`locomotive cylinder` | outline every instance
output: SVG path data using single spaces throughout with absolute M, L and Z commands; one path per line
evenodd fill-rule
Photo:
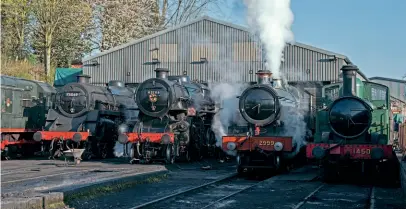
M 156 74 L 156 78 L 167 79 L 169 70 L 165 68 L 158 68 L 155 70 Z
M 77 78 L 77 83 L 89 83 L 89 81 L 91 77 L 88 75 L 78 75 Z
M 343 85 L 343 96 L 355 96 L 357 95 L 356 88 L 356 76 L 358 71 L 358 67 L 354 65 L 346 65 L 342 67 Z

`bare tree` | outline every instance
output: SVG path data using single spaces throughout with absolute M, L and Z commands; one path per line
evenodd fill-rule
M 94 43 L 94 48 L 103 51 L 127 42 L 132 39 L 136 39 L 155 32 L 160 22 L 158 8 L 155 0 L 118 0 L 114 1 L 104 0 L 87 0 L 91 3 L 93 10 L 93 22 L 94 26 L 93 29 L 88 32 L 87 37 Z
M 1 27 L 2 31 L 1 33 L 2 45 L 1 43 L 3 55 L 5 55 L 8 57 L 12 57 L 16 60 L 21 59 L 24 55 L 24 51 L 25 39 L 27 31 L 27 26 L 30 9 L 29 4 L 30 0 L 3 0 L 1 6 L 2 4 L 1 17 Z
M 157 0 L 157 4 L 160 5 L 160 14 L 161 20 L 165 20 L 163 22 L 164 27 L 171 25 L 176 25 L 185 22 L 189 21 L 198 17 L 208 12 L 210 7 L 214 8 L 218 7 L 224 0 Z
M 91 18 L 91 9 L 88 4 L 80 0 L 33 0 L 31 6 L 33 18 L 32 24 L 32 28 L 35 32 L 38 44 L 38 48 L 43 52 L 43 61 L 46 74 L 48 76 L 50 75 L 51 63 L 51 56 L 52 48 L 55 42 L 60 39 L 72 30 L 76 31 L 84 28 L 87 22 L 89 22 Z

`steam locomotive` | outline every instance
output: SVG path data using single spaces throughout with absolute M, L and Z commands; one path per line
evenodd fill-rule
M 358 70 L 357 66 L 351 65 L 342 66 L 343 82 L 341 83 L 328 85 L 323 88 L 325 99 L 325 107 L 317 112 L 317 119 L 315 141 L 307 145 L 306 154 L 309 159 L 315 159 L 321 162 L 324 173 L 323 177 L 325 181 L 330 181 L 338 178 L 342 168 L 355 165 L 362 174 L 372 174 L 366 170 L 371 169 L 380 173 L 384 174 L 385 171 L 395 171 L 390 175 L 398 173 L 395 168 L 397 163 L 396 156 L 389 142 L 391 126 L 389 125 L 390 121 L 390 95 L 388 87 L 380 84 L 367 81 L 361 81 L 357 83 L 356 75 Z
M 305 114 L 310 114 L 310 107 L 308 109 L 301 107 L 301 96 L 306 93 L 301 91 L 294 87 L 286 85 L 281 79 L 275 79 L 271 80 L 272 73 L 267 70 L 259 70 L 257 73 L 257 83 L 252 85 L 245 89 L 239 98 L 239 111 L 242 117 L 246 122 L 245 132 L 237 132 L 244 129 L 240 123 L 238 130 L 234 129 L 233 133 L 222 137 L 222 147 L 227 153 L 234 152 L 237 156 L 238 167 L 237 169 L 238 173 L 255 169 L 262 168 L 278 170 L 286 165 L 289 159 L 295 157 L 301 147 L 300 141 L 302 136 L 295 136 L 293 132 L 297 132 L 290 122 L 294 120 L 300 120 L 298 121 L 306 126 L 304 118 L 294 114 L 301 112 Z M 289 118 L 292 114 L 295 118 Z M 302 127 L 304 132 L 306 128 Z
M 217 110 L 214 102 L 210 97 L 210 92 L 205 85 L 195 82 L 191 82 L 188 76 L 168 76 L 169 70 L 164 68 L 156 68 L 156 78 L 149 79 L 140 84 L 137 90 L 136 97 L 136 102 L 140 111 L 139 116 L 139 121 L 131 132 L 120 135 L 119 142 L 123 144 L 130 145 L 130 152 L 131 162 L 149 162 L 161 160 L 167 163 L 173 163 L 176 158 L 188 161 L 194 159 L 198 159 L 205 155 L 213 154 L 215 151 L 215 136 L 210 127 L 213 117 Z
M 123 82 L 119 81 L 111 81 L 106 86 L 96 86 L 89 83 L 90 76 L 84 75 L 79 75 L 76 83 L 69 83 L 58 90 L 55 99 L 55 108 L 49 110 L 46 120 L 44 130 L 36 132 L 33 137 L 35 141 L 41 141 L 44 151 L 49 150 L 50 157 L 54 157 L 61 156 L 62 152 L 67 149 L 78 148 L 84 149 L 84 159 L 89 159 L 93 157 L 101 158 L 114 157 L 114 146 L 120 131 L 126 132 L 125 128 L 130 128 L 134 125 L 137 118 L 137 107 L 134 100 L 135 89 L 125 87 Z
M 1 94 L 2 98 L 1 111 L 1 126 L 0 130 L 1 136 L 1 148 L 2 156 L 7 159 L 13 155 L 31 155 L 40 150 L 40 144 L 33 140 L 33 134 L 37 131 L 41 130 L 45 122 L 47 110 L 52 107 L 52 98 L 55 93 L 55 89 L 47 83 L 2 75 L 1 78 Z

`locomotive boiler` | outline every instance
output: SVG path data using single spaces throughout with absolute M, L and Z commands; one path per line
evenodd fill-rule
M 257 73 L 257 82 L 244 90 L 239 98 L 239 112 L 244 120 L 247 122 L 246 128 L 247 132 L 237 134 L 233 133 L 229 133 L 230 135 L 222 137 L 222 146 L 224 151 L 237 153 L 238 168 L 237 170 L 240 174 L 245 170 L 252 170 L 260 168 L 280 169 L 286 159 L 294 157 L 299 145 L 296 140 L 293 140 L 293 135 L 289 132 L 290 126 L 285 124 L 291 120 L 303 120 L 305 119 L 289 118 L 289 115 L 301 111 L 300 106 L 300 98 L 302 93 L 295 87 L 285 85 L 280 79 L 272 79 L 272 73 L 267 70 L 259 70 Z M 239 125 L 239 131 L 244 129 Z
M 47 110 L 52 107 L 52 98 L 56 91 L 53 87 L 46 83 L 40 81 L 36 81 L 1 75 L 1 95 L 2 99 L 1 110 L 1 126 L 0 130 L 1 136 L 1 147 L 2 157 L 9 158 L 15 155 L 25 156 L 34 154 L 36 152 L 40 151 L 40 144 L 33 140 L 33 134 L 37 131 L 42 130 L 42 128 L 45 124 Z
M 390 96 L 388 87 L 380 84 L 367 81 L 363 81 L 357 84 L 356 79 L 358 68 L 353 65 L 342 66 L 343 84 L 334 84 L 324 87 L 324 94 L 330 102 L 326 107 L 318 111 L 316 128 L 315 141 L 307 145 L 306 154 L 309 159 L 315 159 L 321 162 L 324 172 L 324 180 L 329 181 L 338 178 L 342 168 L 356 166 L 361 173 L 368 174 L 392 170 L 396 170 L 396 158 L 389 140 L 391 126 L 389 124 L 390 118 Z M 366 172 L 371 169 L 375 172 Z M 384 167 L 389 165 L 394 167 Z
M 84 75 L 79 75 L 76 83 L 69 83 L 58 90 L 55 100 L 55 108 L 49 110 L 46 120 L 46 123 L 43 131 L 39 131 L 34 134 L 34 140 L 42 142 L 44 150 L 49 150 L 51 157 L 59 155 L 66 149 L 79 148 L 84 148 L 84 159 L 89 159 L 93 157 L 101 158 L 114 157 L 113 151 L 119 132 L 134 125 L 137 117 L 137 107 L 134 101 L 134 89 L 125 87 L 123 82 L 119 81 L 111 81 L 105 86 L 96 86 L 89 83 L 90 76 Z
M 157 68 L 155 78 L 148 79 L 139 85 L 136 96 L 136 102 L 140 111 L 139 116 L 139 121 L 135 126 L 132 132 L 123 134 L 119 137 L 119 141 L 123 144 L 131 144 L 131 150 L 130 155 L 133 163 L 138 161 L 151 162 L 154 160 L 163 160 L 167 163 L 173 163 L 176 158 L 181 158 L 188 161 L 194 158 L 200 158 L 206 154 L 211 154 L 215 148 L 215 137 L 210 127 L 212 119 L 216 111 L 215 103 L 210 99 L 210 92 L 206 85 L 190 81 L 189 77 L 185 76 L 168 76 L 169 69 Z

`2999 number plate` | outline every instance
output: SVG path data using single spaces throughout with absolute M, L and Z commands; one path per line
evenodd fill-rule
M 273 141 L 259 141 L 259 145 L 262 146 L 272 146 L 276 143 Z

